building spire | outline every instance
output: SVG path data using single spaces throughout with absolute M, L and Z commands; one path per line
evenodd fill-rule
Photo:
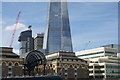
M 73 51 L 72 46 L 71 34 L 70 29 L 69 19 L 67 6 L 67 2 L 61 2 L 64 0 L 58 0 L 56 1 L 58 2 L 53 2 L 57 0 L 52 0 L 50 0 L 53 1 L 49 3 L 48 14 L 48 19 L 46 31 L 44 36 L 44 40 L 43 49 L 45 49 L 46 53 L 51 53 L 56 52 L 61 50 L 66 51 L 72 52 Z

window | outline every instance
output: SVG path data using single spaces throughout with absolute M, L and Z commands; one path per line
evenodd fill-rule
M 9 73 L 8 75 L 11 76 L 13 75 Z
M 64 59 L 64 61 L 68 61 L 68 59 Z
M 95 78 L 104 78 L 104 76 L 95 76 Z
M 50 67 L 52 67 L 52 64 L 50 64 Z
M 89 68 L 93 68 L 93 66 L 89 66 Z
M 112 54 L 117 54 L 117 52 L 115 52 L 105 51 L 105 53 Z
M 74 76 L 77 77 L 77 75 Z
M 64 76 L 67 77 L 67 75 Z
M 114 73 L 117 74 L 115 73 L 120 74 L 120 71 L 118 70 L 106 70 L 106 73 Z
M 89 73 L 93 73 L 93 71 L 89 71 Z
M 105 77 L 110 78 L 120 78 L 120 76 L 116 75 L 108 75 Z
M 13 69 L 9 68 L 7 69 L 10 71 Z
M 104 73 L 104 71 L 95 71 L 95 73 Z
M 64 71 L 67 72 L 67 70 Z
M 72 65 L 70 65 L 70 68 L 72 68 Z
M 57 63 L 57 66 L 59 66 L 59 63 Z
M 94 67 L 96 68 L 100 68 L 98 69 L 103 68 L 104 68 L 104 64 L 103 66 L 98 66 L 100 65 L 96 66 Z
M 3 61 L 2 66 L 6 66 L 6 63 L 4 62 Z
M 77 68 L 75 65 L 74 68 Z
M 93 76 L 89 76 L 89 78 L 93 78 Z
M 119 69 L 120 67 L 116 65 L 117 66 L 110 65 L 106 65 L 106 69 L 107 68 Z
M 68 59 L 68 61 L 72 61 L 72 59 Z
M 74 70 L 75 74 L 77 71 L 78 70 Z
M 81 61 L 79 58 L 77 61 Z
M 20 64 L 16 63 L 15 62 L 15 66 L 18 66 Z
M 12 63 L 9 63 L 9 66 L 12 66 Z
M 76 59 L 73 59 L 73 61 L 76 61 Z

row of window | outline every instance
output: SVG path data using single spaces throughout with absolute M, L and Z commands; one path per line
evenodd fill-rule
M 9 68 L 11 66 L 13 66 L 13 65 L 14 64 L 14 66 L 18 66 L 19 66 L 19 63 L 15 63 L 8 63 Z M 3 62 L 2 65 L 3 67 L 7 66 L 7 63 Z
M 60 56 L 67 57 L 76 57 L 73 55 L 64 55 L 66 54 Z
M 95 78 L 104 78 L 104 76 L 100 75 L 102 76 L 95 76 Z
M 78 70 L 74 70 L 75 74 L 77 71 Z M 65 70 L 66 73 L 68 70 Z
M 94 68 L 99 68 L 97 69 L 104 68 L 104 64 L 103 66 L 94 66 Z M 93 68 L 93 66 L 89 66 L 89 68 Z
M 102 75 L 100 76 L 89 76 L 89 78 L 104 78 L 104 76 Z
M 115 52 L 105 51 L 105 53 L 113 54 L 117 54 L 117 52 Z
M 118 75 L 107 75 L 106 78 L 120 78 L 120 76 Z
M 120 69 L 120 66 L 118 65 L 114 66 L 112 65 L 106 65 L 106 68 L 118 69 Z
M 101 52 L 91 53 L 82 55 L 78 55 L 77 57 L 88 56 L 97 54 L 104 53 L 112 54 L 116 54 L 118 53 L 114 52 L 104 51 L 106 52 L 102 51 Z
M 93 67 L 98 68 L 101 69 L 99 68 L 104 68 L 104 66 L 95 66 Z
M 120 69 L 120 66 L 116 65 L 117 66 L 107 65 L 106 64 L 106 68 L 119 69 Z M 103 68 L 104 68 L 104 66 L 94 66 L 94 68 L 100 68 L 98 69 Z M 89 68 L 93 68 L 93 66 L 89 66 Z
M 120 78 L 120 76 L 118 75 L 107 75 L 106 78 Z M 102 75 L 100 76 L 94 76 L 96 77 L 92 76 L 89 76 L 89 78 L 104 78 L 106 77 Z
M 105 71 L 102 71 L 98 70 L 100 71 L 95 71 L 95 73 L 105 73 Z M 89 73 L 93 73 L 93 71 L 89 71 Z
M 88 67 L 84 65 L 80 65 L 81 68 L 86 68 Z M 61 68 L 62 65 L 58 63 L 57 62 L 57 66 L 60 66 Z M 70 64 L 70 68 L 73 68 L 72 64 L 71 66 Z M 75 65 L 74 68 L 77 68 Z M 50 65 L 51 67 L 53 66 L 51 65 Z M 78 63 L 78 65 L 79 65 L 79 64 Z M 67 67 L 67 66 L 66 65 L 66 67 Z
M 119 73 L 120 75 L 120 71 L 116 70 L 106 70 L 106 73 Z
M 63 58 L 65 59 L 61 59 L 61 61 L 82 61 L 84 60 L 78 59 L 67 59 Z M 56 59 L 51 59 L 47 61 L 60 61 L 60 58 L 54 58 Z
M 105 52 L 103 51 L 100 52 L 92 53 L 81 55 L 76 56 L 78 57 L 86 56 L 93 55 L 103 53 Z
M 94 56 L 96 57 L 91 57 L 85 59 L 94 58 L 103 57 L 105 56 Z
M 102 61 L 100 62 L 112 63 L 118 63 L 116 64 L 120 63 L 119 61 L 114 62 L 116 61 Z
M 105 73 L 105 71 L 95 71 L 95 73 Z
M 19 58 L 19 56 L 7 55 L 0 55 L 1 58 Z
M 112 60 L 120 60 L 119 58 L 109 58 Z

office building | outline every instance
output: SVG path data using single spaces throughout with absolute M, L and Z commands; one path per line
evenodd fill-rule
M 76 52 L 76 56 L 80 58 L 88 61 L 89 63 L 89 77 L 92 78 L 107 78 L 105 79 L 112 78 L 116 79 L 120 78 L 119 75 L 120 77 L 120 58 L 118 58 L 117 53 L 117 49 L 106 47 L 102 47 L 98 48 L 87 50 Z
M 111 44 L 107 45 L 103 45 L 102 47 L 108 47 L 117 49 L 117 52 L 120 53 L 120 44 Z
M 46 55 L 47 63 L 47 68 L 46 72 L 48 72 L 45 74 L 58 75 L 62 75 L 60 76 L 64 79 L 62 80 L 73 80 L 77 79 L 79 80 L 81 78 L 89 78 L 88 64 L 87 61 L 84 60 L 76 57 L 75 54 L 76 53 L 70 52 L 60 51 L 58 52 L 57 52 Z
M 90 59 L 102 57 L 109 56 L 116 56 L 117 54 L 117 50 L 113 48 L 103 47 L 99 47 L 101 48 L 97 48 L 88 50 L 79 51 L 75 53 L 77 57 L 81 58 L 82 59 L 89 60 Z
M 20 42 L 19 46 L 20 48 L 19 52 L 20 50 L 20 55 L 21 59 L 24 55 L 24 54 L 30 51 L 34 50 L 34 38 L 32 36 L 32 30 L 30 30 L 32 29 L 21 32 L 18 40 Z
M 72 44 L 71 35 L 70 26 L 68 12 L 67 6 L 67 2 L 61 2 L 64 0 L 58 0 L 57 2 L 53 2 L 57 0 L 50 0 L 49 4 L 48 13 L 48 19 L 47 26 L 44 37 L 44 41 L 43 48 L 46 54 L 47 53 L 52 53 L 57 52 L 61 50 L 66 51 L 73 52 Z
M 5 47 L 0 47 L 0 69 L 1 67 L 0 76 L 1 78 L 14 77 L 20 76 L 19 77 L 23 75 L 23 69 L 22 71 L 23 64 L 22 66 L 23 62 L 23 59 L 19 58 L 19 56 L 17 54 L 13 53 L 13 48 Z
M 91 62 L 90 64 L 89 62 L 89 71 L 90 73 L 89 74 L 90 78 L 112 78 L 116 79 L 120 78 L 120 58 L 116 57 L 111 57 L 105 56 L 107 57 L 101 57 L 96 59 L 92 59 Z
M 43 33 L 39 34 L 36 34 L 35 38 L 34 39 L 34 50 L 36 50 L 41 51 L 43 47 L 43 43 L 44 35 Z

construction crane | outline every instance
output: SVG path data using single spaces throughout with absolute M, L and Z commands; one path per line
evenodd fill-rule
M 11 42 L 10 41 L 10 46 L 11 48 L 14 40 L 16 30 L 17 24 L 18 26 L 19 19 L 21 12 L 20 10 L 16 18 L 16 22 L 14 28 L 12 35 Z

